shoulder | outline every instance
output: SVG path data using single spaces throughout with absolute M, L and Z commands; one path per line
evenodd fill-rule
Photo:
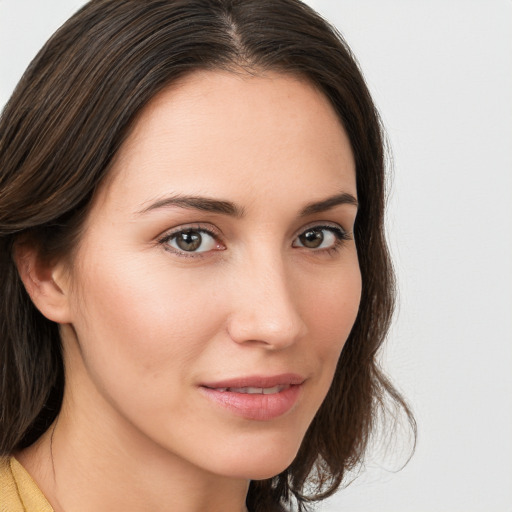
M 5 457 L 0 459 L 0 512 L 53 512 L 52 508 L 44 496 L 30 476 L 14 457 Z
M 10 457 L 0 458 L 0 512 L 23 512 L 23 507 L 17 488 L 15 480 L 10 467 Z

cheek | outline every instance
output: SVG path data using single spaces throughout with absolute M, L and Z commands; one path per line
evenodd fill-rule
M 318 407 L 330 388 L 341 352 L 350 333 L 358 313 L 361 294 L 361 276 L 356 258 L 343 272 L 332 272 L 329 279 L 323 280 L 323 286 L 308 294 L 306 299 L 309 307 L 304 308 L 307 313 L 307 322 L 309 326 L 312 339 L 311 347 L 318 362 L 322 369 L 319 373 L 319 383 L 318 390 L 320 391 Z
M 208 290 L 188 282 L 186 273 L 170 271 L 150 264 L 142 259 L 117 259 L 114 266 L 106 258 L 86 269 L 87 281 L 81 283 L 79 298 L 75 306 L 76 316 L 75 327 L 85 356 L 92 364 L 101 365 L 108 361 L 108 373 L 119 377 L 129 374 L 137 379 L 153 379 L 163 373 L 168 373 L 169 366 L 177 369 L 175 375 L 179 375 L 179 370 L 188 361 L 193 360 L 216 330 L 218 318 L 202 315 L 199 323 L 197 304 L 205 301 Z
M 351 330 L 357 316 L 361 297 L 361 278 L 359 268 L 356 261 L 342 272 L 331 272 L 327 278 L 323 280 L 322 285 L 304 294 L 305 309 L 310 327 L 315 333 L 320 346 L 330 353 L 340 352 Z

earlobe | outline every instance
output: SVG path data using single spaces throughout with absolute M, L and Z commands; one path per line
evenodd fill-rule
M 20 277 L 32 301 L 38 310 L 49 320 L 62 324 L 71 322 L 68 293 L 61 262 L 52 264 L 41 258 L 38 250 L 33 245 L 23 242 L 15 243 L 13 255 Z

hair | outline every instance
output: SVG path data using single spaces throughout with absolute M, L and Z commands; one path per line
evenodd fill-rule
M 385 145 L 380 120 L 356 61 L 341 35 L 312 9 L 297 0 L 91 0 L 72 17 L 48 41 L 26 71 L 0 117 L 0 456 L 31 445 L 49 426 L 59 413 L 64 387 L 64 371 L 58 325 L 45 318 L 33 305 L 22 283 L 13 258 L 13 249 L 18 240 L 29 240 L 45 259 L 71 255 L 75 246 L 95 192 L 108 173 L 113 160 L 140 111 L 158 92 L 195 70 L 223 70 L 256 74 L 274 71 L 306 79 L 329 99 L 348 135 L 355 158 L 359 207 L 354 230 L 362 279 L 362 295 L 357 318 L 341 355 L 330 390 L 309 428 L 293 464 L 272 479 L 251 482 L 246 503 L 251 511 L 272 510 L 295 501 L 299 510 L 304 510 L 308 502 L 325 498 L 335 492 L 352 470 L 360 466 L 380 413 L 391 405 L 404 412 L 415 434 L 415 421 L 405 401 L 382 373 L 376 356 L 388 329 L 394 305 L 394 280 L 384 235 L 385 179 Z

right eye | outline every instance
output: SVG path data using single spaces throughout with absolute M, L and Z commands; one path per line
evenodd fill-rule
M 202 253 L 214 250 L 222 250 L 223 248 L 213 234 L 203 229 L 196 229 L 188 228 L 173 233 L 167 236 L 162 242 L 174 251 L 182 254 L 185 253 Z

